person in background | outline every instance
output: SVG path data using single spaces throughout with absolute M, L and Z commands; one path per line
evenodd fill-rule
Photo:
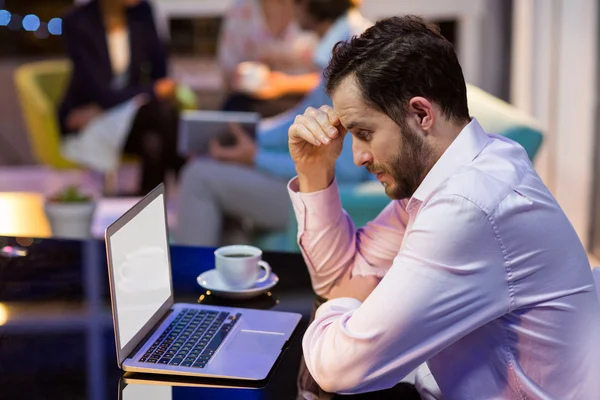
M 299 223 L 298 239 L 317 294 L 327 298 L 303 337 L 303 350 L 308 370 L 324 391 L 347 394 L 375 391 L 392 387 L 423 362 L 431 372 L 416 379 L 423 399 L 600 399 L 600 306 L 586 252 L 564 212 L 536 173 L 524 149 L 510 139 L 486 133 L 477 120 L 469 115 L 465 78 L 452 45 L 433 27 L 414 15 L 381 20 L 363 34 L 337 46 L 325 76 L 334 107 L 309 108 L 289 130 L 290 153 L 298 174 L 289 184 L 289 191 Z M 392 200 L 376 219 L 357 230 L 340 205 L 334 162 L 341 152 L 347 131 L 351 131 L 355 162 L 377 176 Z
M 63 20 L 63 34 L 68 55 L 72 63 L 72 72 L 69 84 L 59 109 L 60 128 L 65 137 L 63 149 L 66 157 L 91 166 L 107 170 L 115 167 L 123 151 L 139 155 L 142 165 L 140 193 L 145 194 L 164 180 L 165 173 L 170 169 L 178 170 L 183 164 L 176 153 L 178 114 L 173 99 L 177 84 L 167 76 L 167 62 L 165 50 L 156 30 L 152 11 L 148 2 L 139 0 L 93 0 L 87 4 L 74 8 Z
M 311 32 L 304 31 L 298 26 L 294 16 L 294 0 L 236 0 L 225 16 L 218 46 L 218 59 L 229 96 L 226 100 L 223 109 L 227 111 L 256 111 L 268 116 L 279 111 L 283 111 L 301 100 L 303 96 L 315 87 L 319 80 L 319 72 L 312 62 L 313 52 L 317 42 L 316 36 Z M 262 68 L 264 72 L 256 87 L 249 89 L 245 83 L 240 71 L 244 66 L 248 68 Z
M 216 142 L 212 143 L 210 157 L 201 157 L 189 162 L 182 172 L 180 183 L 180 198 L 177 226 L 173 237 L 178 244 L 212 246 L 222 243 L 222 228 L 225 215 L 237 220 L 249 220 L 258 231 L 283 231 L 289 225 L 290 203 L 286 187 L 287 181 L 297 174 L 289 153 L 287 134 L 288 129 L 294 122 L 295 116 L 307 107 L 332 103 L 325 91 L 324 84 L 320 79 L 319 85 L 303 101 L 300 105 L 289 112 L 263 121 L 259 124 L 256 142 L 240 128 L 232 129 L 238 141 L 234 147 L 222 147 Z M 334 44 L 363 32 L 371 23 L 363 17 L 355 7 L 353 0 L 296 0 L 296 11 L 302 26 L 316 32 L 320 39 L 312 61 L 322 69 L 326 67 Z M 367 179 L 368 173 L 353 165 L 351 144 L 348 140 L 336 165 L 336 176 L 340 182 L 359 182 Z

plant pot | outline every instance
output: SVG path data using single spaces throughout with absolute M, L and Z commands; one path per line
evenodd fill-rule
M 96 205 L 94 201 L 86 202 L 59 202 L 47 201 L 44 206 L 45 212 L 50 224 L 53 237 L 79 239 L 91 238 L 91 228 Z

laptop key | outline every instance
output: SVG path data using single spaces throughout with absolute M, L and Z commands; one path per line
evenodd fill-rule
M 178 358 L 173 358 L 169 364 L 170 365 L 179 366 L 184 360 L 183 356 Z
M 184 361 L 179 365 L 182 367 L 191 367 L 194 361 Z
M 162 364 L 166 365 L 169 364 L 170 360 L 170 359 L 161 358 L 157 363 L 158 364 Z

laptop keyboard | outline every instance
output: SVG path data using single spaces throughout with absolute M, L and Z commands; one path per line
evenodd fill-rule
M 227 336 L 241 315 L 240 313 L 233 315 L 227 312 L 219 312 L 191 309 L 182 309 L 178 316 L 174 319 L 168 327 L 148 350 L 139 360 L 141 362 L 185 367 L 196 368 L 204 368 L 215 352 Z

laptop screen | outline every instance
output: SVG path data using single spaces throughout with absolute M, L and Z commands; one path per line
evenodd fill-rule
M 171 291 L 168 241 L 164 208 L 164 195 L 160 194 L 128 222 L 108 238 L 110 242 L 113 274 L 115 313 L 118 321 L 120 346 L 122 350 L 160 308 L 171 295 Z

